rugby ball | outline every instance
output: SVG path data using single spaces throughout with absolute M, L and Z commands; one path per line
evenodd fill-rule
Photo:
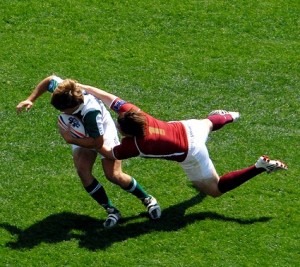
M 73 137 L 79 138 L 83 138 L 86 137 L 86 132 L 83 124 L 81 120 L 77 117 L 73 115 L 70 115 L 63 113 L 58 116 L 58 123 L 63 129 L 67 130 L 70 124 L 71 127 L 70 130 Z

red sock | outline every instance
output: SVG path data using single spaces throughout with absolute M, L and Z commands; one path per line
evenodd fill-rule
M 244 169 L 231 172 L 228 173 L 220 177 L 220 179 L 218 185 L 220 192 L 224 193 L 229 191 L 239 186 L 257 175 L 265 171 L 263 168 L 256 168 L 255 165 L 254 165 Z
M 224 115 L 214 114 L 216 115 L 211 115 L 207 117 L 213 124 L 213 127 L 212 131 L 213 131 L 217 130 L 221 128 L 226 124 L 234 121 L 231 115 L 229 114 Z

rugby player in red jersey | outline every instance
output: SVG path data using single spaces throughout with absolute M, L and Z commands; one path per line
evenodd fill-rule
M 166 122 L 155 118 L 134 105 L 114 95 L 95 87 L 79 84 L 82 89 L 100 99 L 109 107 L 118 114 L 117 127 L 122 135 L 124 136 L 120 144 L 113 147 L 103 146 L 100 152 L 106 157 L 121 160 L 139 156 L 147 158 L 157 158 L 176 161 L 181 165 L 188 178 L 199 191 L 207 195 L 217 197 L 239 186 L 255 176 L 264 172 L 270 173 L 282 169 L 287 169 L 287 166 L 282 162 L 278 160 L 272 160 L 267 156 L 260 156 L 256 163 L 248 167 L 219 176 L 209 155 L 206 145 L 207 138 L 211 131 L 217 130 L 229 123 L 235 122 L 241 115 L 237 112 L 229 112 L 222 110 L 216 110 L 211 112 L 207 118 L 203 119 L 196 119 Z M 72 138 L 69 132 L 62 133 L 65 139 Z

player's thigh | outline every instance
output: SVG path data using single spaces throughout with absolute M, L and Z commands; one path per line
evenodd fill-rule
M 209 158 L 208 164 L 204 166 L 200 164 L 201 165 L 195 165 L 193 170 L 187 173 L 188 178 L 189 178 L 197 190 L 207 195 L 209 195 L 213 197 L 217 197 L 223 194 L 219 191 L 218 187 L 219 177 L 213 164 Z
M 185 162 L 181 163 L 182 168 L 183 168 L 188 178 L 198 190 L 208 195 L 215 197 L 219 196 L 221 194 L 218 188 L 219 177 L 217 173 L 213 163 L 209 156 L 209 154 L 206 145 L 203 143 L 196 146 Z
M 80 147 L 75 148 L 77 149 L 73 149 L 73 159 L 75 167 L 78 172 L 82 172 L 86 173 L 86 172 L 90 173 L 92 172 L 93 166 L 97 157 L 97 152 L 93 150 Z
M 104 173 L 107 179 L 116 184 L 119 185 L 124 188 L 128 186 L 130 184 L 131 180 L 131 176 L 130 176 L 122 171 L 122 161 L 118 160 L 115 160 L 104 158 L 100 161 L 102 161 L 102 165 Z

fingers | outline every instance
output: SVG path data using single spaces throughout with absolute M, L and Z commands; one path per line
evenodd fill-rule
M 17 108 L 16 109 L 18 114 L 22 112 L 24 107 L 25 107 L 26 112 L 27 111 L 31 108 L 29 107 L 21 106 L 17 106 Z
M 71 142 L 72 138 L 71 129 L 71 124 L 69 124 L 66 126 L 59 123 L 57 124 L 58 126 L 59 132 L 64 139 L 67 143 Z
M 67 126 L 60 122 L 60 120 L 58 120 L 58 124 L 57 122 L 58 128 L 60 132 L 64 130 L 64 131 L 67 130 Z
M 21 113 L 23 111 L 24 107 L 26 111 L 30 111 L 29 110 L 33 105 L 33 103 L 31 101 L 27 100 L 20 102 L 16 107 L 16 109 L 17 113 Z

